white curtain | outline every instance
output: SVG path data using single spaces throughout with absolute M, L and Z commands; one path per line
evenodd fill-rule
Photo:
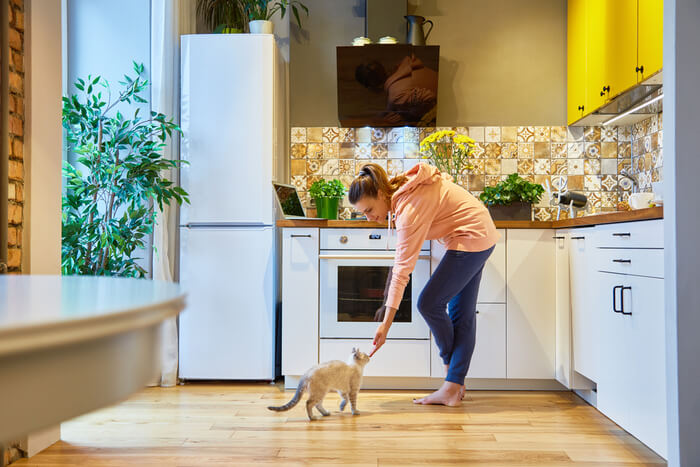
M 196 0 L 151 0 L 151 106 L 153 111 L 160 112 L 179 121 L 180 95 L 180 35 L 194 33 L 196 25 Z M 177 231 L 176 219 L 177 205 L 173 204 L 157 214 L 153 237 L 152 279 L 172 281 L 174 277 L 175 256 L 177 249 L 175 240 Z M 160 328 L 160 376 L 151 384 L 166 387 L 175 385 L 177 381 L 178 357 L 178 339 L 177 322 L 175 317 L 163 323 Z M 179 138 L 175 135 L 164 150 L 164 157 L 171 159 L 179 159 Z M 177 171 L 168 171 L 165 175 L 171 180 L 177 181 Z

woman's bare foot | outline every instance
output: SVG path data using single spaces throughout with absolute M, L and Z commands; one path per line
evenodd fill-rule
M 440 389 L 425 397 L 419 399 L 415 399 L 413 403 L 426 405 L 429 404 L 435 404 L 449 406 L 459 406 L 461 403 L 461 390 L 462 386 L 458 384 L 446 381 L 445 381 Z
M 461 385 L 460 396 L 460 400 L 462 400 L 464 399 L 465 391 L 465 386 L 463 385 Z M 449 371 L 449 365 L 445 364 L 445 373 L 446 375 Z

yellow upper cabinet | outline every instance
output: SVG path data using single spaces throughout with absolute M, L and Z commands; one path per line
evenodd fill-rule
M 606 100 L 613 98 L 633 86 L 637 83 L 637 0 L 607 0 L 605 7 L 605 37 L 604 42 L 605 54 L 604 79 L 604 89 L 600 92 L 604 92 Z
M 606 83 L 606 72 L 607 54 L 611 52 L 606 43 L 607 16 L 606 9 L 607 0 L 585 0 L 585 6 L 586 28 L 585 32 L 586 52 L 585 109 L 584 115 L 590 113 L 605 103 L 606 97 L 602 90 Z
M 570 124 L 581 118 L 584 114 L 585 108 L 586 52 L 585 29 L 586 25 L 585 6 L 586 0 L 568 0 L 567 48 L 567 122 Z
M 663 63 L 663 0 L 638 0 L 638 57 L 637 61 L 639 69 L 638 80 L 642 81 L 662 69 Z

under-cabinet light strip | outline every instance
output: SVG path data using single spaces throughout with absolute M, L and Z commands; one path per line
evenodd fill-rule
M 662 94 L 648 101 L 638 105 L 628 110 L 623 113 L 612 118 L 604 122 L 603 125 L 608 125 L 620 119 L 649 105 L 663 98 L 663 94 Z

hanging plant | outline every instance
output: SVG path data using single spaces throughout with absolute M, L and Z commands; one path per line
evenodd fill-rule
M 162 175 L 163 171 L 178 167 L 183 161 L 166 159 L 161 154 L 168 138 L 182 130 L 162 113 L 152 112 L 148 118 L 140 118 L 138 107 L 131 118 L 126 117 L 116 108 L 120 103 L 146 103 L 141 93 L 148 88 L 148 81 L 142 78 L 144 67 L 134 62 L 135 77 L 126 76 L 114 101 L 108 81 L 99 76 L 80 79 L 74 84 L 78 92 L 63 98 L 63 121 L 68 149 L 74 154 L 80 165 L 64 162 L 65 192 L 63 197 L 62 234 L 62 274 L 106 275 L 143 277 L 147 271 L 137 263 L 136 251 L 144 248 L 155 223 L 156 207 L 162 210 L 164 204 L 189 202 L 187 193 Z

